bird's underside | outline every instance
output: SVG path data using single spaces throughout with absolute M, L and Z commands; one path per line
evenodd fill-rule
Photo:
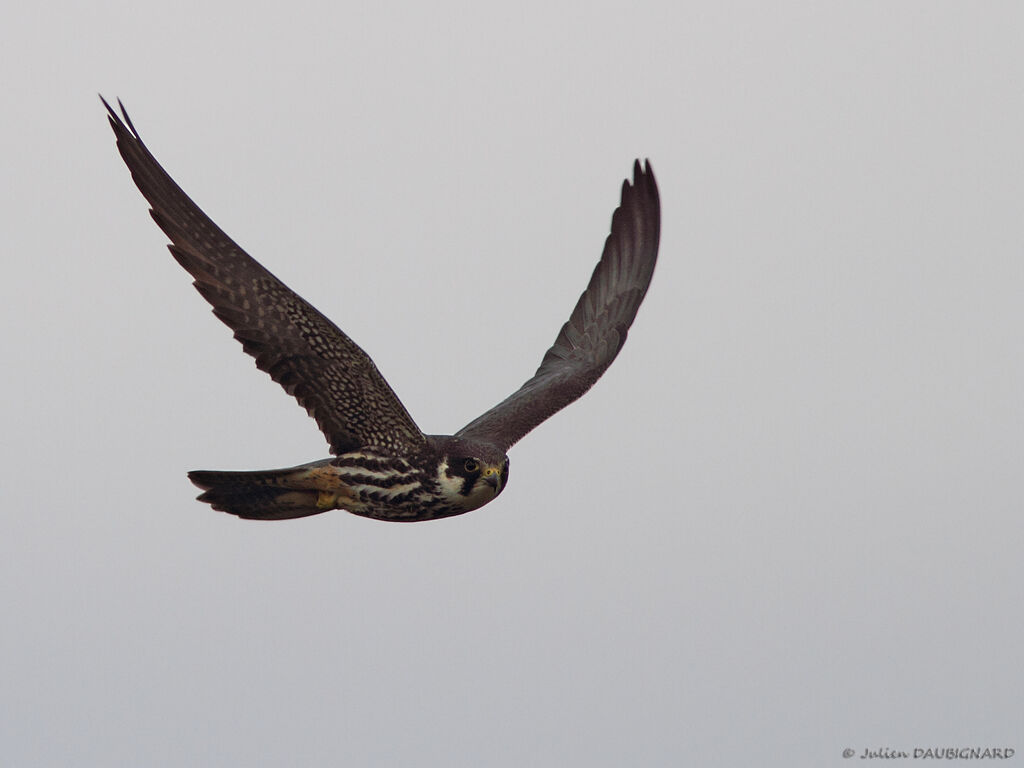
M 513 394 L 451 436 L 424 435 L 366 353 L 335 325 L 242 250 L 176 184 L 147 149 L 120 102 L 120 115 L 104 100 L 120 153 L 151 209 L 151 215 L 170 240 L 171 255 L 193 276 L 196 288 L 256 362 L 309 412 L 327 439 L 333 457 L 292 468 L 250 472 L 192 471 L 188 476 L 203 492 L 198 498 L 217 509 L 248 519 L 276 520 L 303 517 L 334 509 L 383 520 L 420 521 L 461 514 L 488 503 L 504 489 L 508 478 L 507 450 L 536 426 L 586 392 L 606 370 L 620 350 L 649 285 L 657 257 L 660 229 L 660 207 L 657 187 L 649 163 L 634 162 L 633 183 L 625 182 L 601 257 L 585 290 L 535 374 Z

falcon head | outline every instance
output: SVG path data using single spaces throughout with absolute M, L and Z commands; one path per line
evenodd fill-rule
M 436 436 L 431 438 L 438 455 L 437 480 L 443 494 L 448 502 L 465 511 L 476 509 L 494 499 L 504 488 L 507 483 L 509 468 L 509 459 L 503 451 L 489 444 L 472 440 Z

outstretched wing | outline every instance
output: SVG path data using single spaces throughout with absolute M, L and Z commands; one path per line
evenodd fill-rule
M 145 146 L 121 103 L 121 117 L 104 101 L 121 155 L 142 194 L 152 207 L 151 216 L 172 242 L 169 249 L 176 260 L 195 278 L 194 286 L 213 307 L 214 314 L 232 329 L 246 352 L 314 417 L 335 455 L 369 445 L 404 453 L 420 448 L 426 439 L 367 354 L 324 316 L 242 250 L 180 189 Z
M 533 377 L 508 398 L 460 430 L 457 436 L 490 442 L 506 450 L 543 421 L 581 396 L 596 382 L 618 354 L 648 288 L 656 262 L 660 232 L 660 205 L 657 187 L 649 162 L 642 168 L 636 160 L 633 171 L 633 184 L 623 183 L 620 207 L 613 214 L 610 234 L 606 240 L 602 256 L 593 273 L 588 286 Z

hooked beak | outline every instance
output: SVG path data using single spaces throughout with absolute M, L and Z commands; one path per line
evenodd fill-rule
M 501 476 L 500 469 L 496 467 L 488 467 L 482 472 L 481 479 L 493 489 L 496 495 L 500 488 Z

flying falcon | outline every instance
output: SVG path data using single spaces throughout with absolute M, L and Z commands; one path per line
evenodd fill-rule
M 618 355 L 652 278 L 660 239 L 660 199 L 650 164 L 634 163 L 632 184 L 625 181 L 604 250 L 587 287 L 533 377 L 509 397 L 452 435 L 424 435 L 367 354 L 334 324 L 242 250 L 177 185 L 148 150 L 120 101 L 120 115 L 104 100 L 119 151 L 141 193 L 151 206 L 151 216 L 171 241 L 169 251 L 193 277 L 196 289 L 212 305 L 214 314 L 234 331 L 245 352 L 312 415 L 329 443 L 332 457 L 291 468 L 260 471 L 191 471 L 187 477 L 204 492 L 197 498 L 217 509 L 246 519 L 275 520 L 298 518 L 337 509 L 386 521 L 422 521 L 462 514 L 492 501 L 506 486 L 509 470 L 507 450 L 535 427 L 588 391 Z

